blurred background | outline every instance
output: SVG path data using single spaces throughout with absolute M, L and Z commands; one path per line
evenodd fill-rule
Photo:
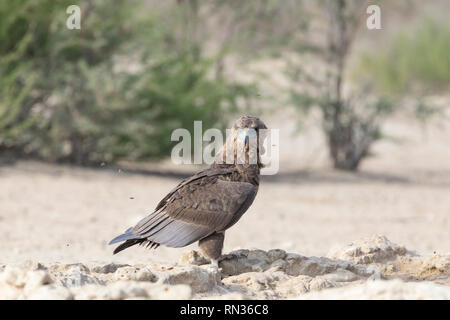
M 170 1 L 86 1 L 0 1 L 0 263 L 34 259 L 45 261 L 121 261 L 176 260 L 183 249 L 162 248 L 150 252 L 138 247 L 113 257 L 108 241 L 147 214 L 177 182 L 202 166 L 175 165 L 170 161 L 172 131 L 177 128 L 193 129 L 194 120 L 203 120 L 203 130 L 214 127 L 224 129 L 243 113 L 259 116 L 270 128 L 280 129 L 280 172 L 273 176 L 264 176 L 256 202 L 236 226 L 228 231 L 225 252 L 239 247 L 269 249 L 278 248 L 307 255 L 324 255 L 333 247 L 377 233 L 422 254 L 450 253 L 450 239 L 450 2 L 445 0 L 419 1 L 301 0 L 215 1 L 186 0 Z M 81 8 L 80 30 L 67 28 L 67 7 L 75 4 Z M 380 7 L 381 29 L 369 29 L 367 7 L 374 4 Z

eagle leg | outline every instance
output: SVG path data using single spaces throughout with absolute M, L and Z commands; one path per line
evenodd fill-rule
M 218 260 L 221 256 L 223 246 L 224 238 L 224 232 L 215 232 L 210 235 L 204 238 L 199 241 L 199 247 L 202 253 L 206 258 L 210 259 L 213 264 L 215 259 L 218 264 Z

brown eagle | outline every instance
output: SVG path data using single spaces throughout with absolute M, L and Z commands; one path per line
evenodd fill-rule
M 223 161 L 216 161 L 207 169 L 199 172 L 184 180 L 164 197 L 155 208 L 154 212 L 144 218 L 134 226 L 112 240 L 109 244 L 123 242 L 114 250 L 115 254 L 131 246 L 138 244 L 153 248 L 163 245 L 170 247 L 183 247 L 199 240 L 199 247 L 205 257 L 209 258 L 213 264 L 217 266 L 222 253 L 225 231 L 236 223 L 252 204 L 258 191 L 260 171 L 262 167 L 260 156 L 260 140 L 264 139 L 261 129 L 267 129 L 266 125 L 257 117 L 249 116 L 242 116 L 235 123 L 228 138 L 219 155 Z M 250 136 L 255 142 L 256 153 L 250 146 Z M 251 161 L 251 156 L 256 154 L 256 161 Z

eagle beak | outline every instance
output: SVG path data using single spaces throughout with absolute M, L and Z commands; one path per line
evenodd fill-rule
M 250 145 L 250 140 L 255 138 L 255 133 L 254 129 L 240 129 L 238 138 L 240 142 L 241 143 L 242 143 L 244 148 L 247 150 L 249 149 Z

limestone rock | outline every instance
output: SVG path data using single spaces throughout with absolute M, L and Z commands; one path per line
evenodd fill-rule
M 242 292 L 249 296 L 259 299 L 274 299 L 279 298 L 276 289 L 277 283 L 288 280 L 290 277 L 283 272 L 278 271 L 276 272 L 249 272 L 225 278 L 222 281 L 226 288 L 232 291 Z
M 27 296 L 47 285 L 53 282 L 49 275 L 46 271 L 42 270 L 33 271 L 29 270 L 28 271 L 22 268 L 18 267 L 7 266 L 4 271 L 0 273 L 0 299 L 26 299 Z
M 70 264 L 52 263 L 44 264 L 34 261 L 29 261 L 16 265 L 4 265 L 0 267 L 0 299 L 203 299 L 283 299 L 295 297 L 301 298 L 334 299 L 448 299 L 450 284 L 450 256 L 436 255 L 425 257 L 413 254 L 402 247 L 394 244 L 384 237 L 378 236 L 357 241 L 350 245 L 335 251 L 327 257 L 309 257 L 276 249 L 267 251 L 256 249 L 249 250 L 245 249 L 233 251 L 220 263 L 220 269 L 213 266 L 196 251 L 189 251 L 183 255 L 179 264 L 162 264 L 158 263 L 129 265 L 109 263 L 90 266 L 80 263 Z
M 194 250 L 190 250 L 192 251 L 183 252 L 183 253 L 180 259 L 180 263 L 183 264 L 190 264 L 199 266 L 202 265 L 208 264 L 211 262 Z
M 115 279 L 118 280 L 124 280 L 145 281 L 156 281 L 156 277 L 149 269 L 145 268 L 138 268 L 130 266 L 125 266 L 127 267 L 122 267 L 117 269 L 114 274 Z
M 66 288 L 61 286 L 50 285 L 46 285 L 38 288 L 29 295 L 28 294 L 27 299 L 32 300 L 69 300 L 73 299 L 73 295 L 70 291 L 70 290 Z
M 273 262 L 281 259 L 281 260 L 285 258 L 287 254 L 286 253 L 284 250 L 278 249 L 272 249 L 267 252 L 267 256 L 268 256 L 270 262 L 273 263 Z
M 76 271 L 84 273 L 89 274 L 90 272 L 89 268 L 85 265 L 81 263 L 75 263 L 71 264 L 64 264 L 59 267 L 60 270 L 68 271 L 72 271 L 76 270 Z
M 98 285 L 87 285 L 83 287 L 75 289 L 75 299 L 82 300 L 112 299 L 112 300 L 135 299 L 139 298 L 146 299 L 191 299 L 191 290 L 189 286 L 185 285 L 173 285 L 175 286 L 160 284 L 156 284 L 148 282 L 136 281 L 125 281 L 121 280 L 104 286 Z
M 274 249 L 267 252 L 262 250 L 257 249 L 255 250 L 239 250 L 231 252 L 229 256 L 235 256 L 235 258 L 223 260 L 219 263 L 223 274 L 232 276 L 248 272 L 263 272 L 272 267 L 278 267 L 283 268 L 283 260 L 286 256 L 286 252 L 280 249 Z
M 108 264 L 98 265 L 92 268 L 92 272 L 104 274 L 112 273 L 116 272 L 117 269 L 124 267 L 128 267 L 130 265 L 124 264 L 118 264 L 110 263 Z
M 27 280 L 26 277 L 26 271 L 20 268 L 11 266 L 8 265 L 0 275 L 0 283 L 11 286 L 17 288 L 24 288 L 25 285 Z
M 189 285 L 194 293 L 199 293 L 209 291 L 211 290 L 220 283 L 220 274 L 218 269 L 210 265 L 204 266 L 200 266 L 190 265 L 188 266 L 178 266 L 167 270 L 156 272 L 158 278 L 158 282 L 171 285 L 184 284 Z
M 96 277 L 90 274 L 89 269 L 85 266 L 81 264 L 76 264 L 72 265 L 68 265 L 62 268 L 66 271 L 60 279 L 60 283 L 65 287 L 70 288 L 83 286 L 87 284 L 103 284 L 104 282 Z
M 205 298 L 205 300 L 244 300 L 249 299 L 249 297 L 239 292 L 230 292 L 220 295 L 216 295 L 210 296 Z
M 446 300 L 450 299 L 450 288 L 430 282 L 424 282 L 420 283 L 412 282 L 404 282 L 395 278 L 395 280 L 383 281 L 369 281 L 361 284 L 332 289 L 323 290 L 318 292 L 313 292 L 303 295 L 297 297 L 297 299 L 324 299 L 331 300 L 346 299 L 368 300 L 372 299 L 393 300 L 397 300 L 412 299 L 416 300 L 433 299 Z
M 405 247 L 393 243 L 384 236 L 377 235 L 372 237 L 367 238 L 351 243 L 343 248 L 331 251 L 328 255 L 331 258 L 339 259 L 351 262 L 355 264 L 363 264 L 380 263 L 395 259 L 399 256 L 405 255 L 408 253 Z
M 192 291 L 190 286 L 181 284 L 179 285 L 154 285 L 151 287 L 149 287 L 148 294 L 151 299 L 164 300 L 182 300 L 191 299 L 192 295 Z
M 23 262 L 20 267 L 25 269 L 28 270 L 34 271 L 39 270 L 43 270 L 47 269 L 44 265 L 39 262 L 30 260 L 27 260 Z
M 333 272 L 322 276 L 323 278 L 336 283 L 337 282 L 350 282 L 359 280 L 364 278 L 348 270 L 339 268 Z
M 24 289 L 24 293 L 27 294 L 34 291 L 40 287 L 46 285 L 51 284 L 53 281 L 50 277 L 48 273 L 42 270 L 38 270 L 36 271 L 28 271 L 26 274 L 26 283 Z
M 295 276 L 290 276 L 283 272 L 279 271 L 269 271 L 263 272 L 251 272 L 225 278 L 222 281 L 226 289 L 243 293 L 247 296 L 258 299 L 281 299 L 290 296 L 295 296 L 306 293 L 312 290 L 321 290 L 325 288 L 335 287 L 339 286 L 334 282 L 322 277 L 312 277 L 303 275 Z
M 430 272 L 435 272 L 450 275 L 450 256 L 435 255 L 437 256 L 432 256 L 425 259 L 422 264 L 422 271 L 423 273 Z
M 332 288 L 337 286 L 335 282 L 329 280 L 323 277 L 314 277 L 309 283 L 309 291 L 317 291 L 328 288 Z
M 301 275 L 294 277 L 289 277 L 279 283 L 278 282 L 277 291 L 282 298 L 295 296 L 309 292 L 310 288 L 310 283 L 313 278 L 308 276 Z
M 375 267 L 371 270 L 364 266 L 357 265 L 344 261 L 331 259 L 324 257 L 306 257 L 290 254 L 286 258 L 287 264 L 286 273 L 293 276 L 306 275 L 313 277 L 335 272 L 340 269 L 349 271 L 350 272 L 363 277 L 369 277 L 376 271 Z

